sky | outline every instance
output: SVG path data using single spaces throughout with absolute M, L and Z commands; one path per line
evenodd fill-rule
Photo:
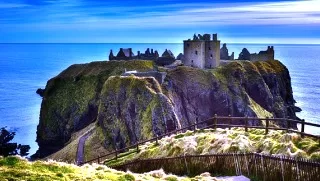
M 231 1 L 219 0 L 156 0 L 124 1 L 110 0 L 106 1 L 92 0 L 0 0 L 0 43 L 181 43 L 185 39 L 192 38 L 194 33 L 198 34 L 209 33 L 218 33 L 219 39 L 227 43 L 252 43 L 297 44 L 320 44 L 320 0 L 296 0 L 277 1 L 259 0 L 255 1 L 245 0 L 235 0 Z

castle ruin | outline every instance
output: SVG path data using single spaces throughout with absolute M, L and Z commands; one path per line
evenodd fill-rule
M 232 53 L 229 57 L 229 54 L 228 49 L 226 44 L 225 42 L 220 50 L 220 59 L 223 60 L 234 60 L 234 52 L 232 52 Z
M 150 60 L 155 62 L 159 66 L 171 66 L 175 67 L 182 64 L 186 66 L 197 67 L 197 68 L 206 69 L 214 68 L 219 66 L 221 61 L 224 64 L 229 62 L 235 60 L 233 51 L 230 56 L 226 43 L 224 43 L 220 50 L 220 40 L 218 40 L 217 34 L 212 34 L 212 40 L 210 34 L 197 34 L 199 35 L 194 34 L 193 39 L 184 40 L 184 54 L 179 54 L 176 59 L 170 50 L 166 49 L 160 58 L 158 52 L 148 48 L 143 55 L 139 50 L 136 55 L 134 55 L 131 48 L 126 48 L 128 49 L 121 48 L 115 57 L 111 49 L 109 59 L 110 60 Z M 257 53 L 250 54 L 250 52 L 245 47 L 239 55 L 238 60 L 261 61 L 274 60 L 274 47 L 269 45 L 266 51 L 260 51 L 257 55 Z
M 217 37 L 217 34 L 213 34 L 212 41 L 211 39 L 211 35 L 209 34 L 204 34 L 203 36 L 199 34 L 198 36 L 194 35 L 193 40 L 189 39 L 190 40 L 184 40 L 184 56 L 183 61 L 184 65 L 189 66 L 200 68 L 213 68 L 219 66 L 220 62 L 220 42 Z
M 158 59 L 154 62 L 158 65 L 162 66 L 169 65 L 175 62 L 175 60 L 176 60 L 174 55 L 170 50 L 166 49 L 160 58 L 159 56 Z
M 137 52 L 137 56 L 133 55 L 132 48 L 123 49 L 125 48 L 120 48 L 120 49 L 117 55 L 115 57 L 112 50 L 110 50 L 109 59 L 110 60 L 132 60 L 139 59 L 148 60 L 152 60 L 154 61 L 158 59 L 159 57 L 159 53 L 157 51 L 153 51 L 153 49 L 151 49 L 151 52 L 149 48 L 146 50 L 144 54 L 139 51 Z
M 250 54 L 250 61 L 261 61 L 274 60 L 274 47 L 272 46 L 268 46 L 267 50 L 265 51 L 261 51 L 257 54 L 258 53 Z
M 257 55 L 257 53 L 250 54 L 250 52 L 245 48 L 243 48 L 241 54 L 240 52 L 238 60 L 244 60 L 257 61 L 261 61 L 274 60 L 274 47 L 269 45 L 266 51 L 260 51 Z

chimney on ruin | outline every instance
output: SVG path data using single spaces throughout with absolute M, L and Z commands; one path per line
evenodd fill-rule
M 213 41 L 218 41 L 217 34 L 213 34 Z

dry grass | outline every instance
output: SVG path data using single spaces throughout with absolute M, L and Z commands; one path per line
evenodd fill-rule
M 111 169 L 105 166 L 96 164 L 90 165 L 87 164 L 81 167 L 72 164 L 68 164 L 61 162 L 52 161 L 52 160 L 45 162 L 42 161 L 30 162 L 20 157 L 10 157 L 4 158 L 0 157 L 0 180 L 21 181 L 19 180 L 42 181 L 68 181 L 72 180 L 83 181 L 96 181 L 100 180 L 119 181 L 133 181 L 138 180 L 145 181 L 143 180 L 158 181 L 163 180 L 179 181 L 202 180 L 218 180 L 207 174 L 203 174 L 195 178 L 181 177 L 176 176 L 167 174 L 160 170 L 150 172 L 142 174 L 137 174 L 129 172 L 124 172 Z

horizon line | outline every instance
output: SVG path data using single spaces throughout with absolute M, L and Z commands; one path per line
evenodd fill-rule
M 157 42 L 153 43 L 147 42 L 148 43 L 134 42 L 118 43 L 112 43 L 108 42 L 104 43 L 98 42 L 100 43 L 90 42 L 35 42 L 31 43 L 27 42 L 10 42 L 8 43 L 4 42 L 0 42 L 0 44 L 183 44 L 183 42 L 179 43 L 173 42 L 161 43 Z M 273 45 L 320 45 L 320 43 L 266 43 L 251 43 L 247 42 L 239 43 L 228 43 L 224 42 L 227 44 L 235 44 L 233 45 L 240 44 L 238 45 L 245 44 L 260 45 L 264 45 L 268 44 Z

